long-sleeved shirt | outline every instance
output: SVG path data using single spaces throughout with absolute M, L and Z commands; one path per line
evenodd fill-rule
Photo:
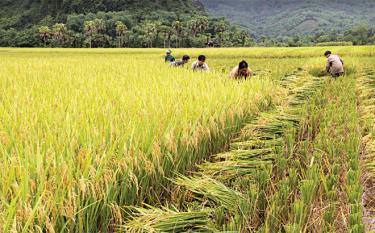
M 196 62 L 192 63 L 192 67 L 193 71 L 201 70 L 202 71 L 209 71 L 209 65 L 208 67 L 207 63 L 205 63 L 201 65 L 199 65 L 199 61 L 194 61 Z
M 229 75 L 229 78 L 234 79 L 238 79 L 245 78 L 245 79 L 250 76 L 252 75 L 252 70 L 249 68 L 247 68 L 246 73 L 245 75 L 239 74 L 239 66 L 237 66 L 233 68 Z
M 326 69 L 329 73 L 333 75 L 337 74 L 344 73 L 344 69 L 343 65 L 344 63 L 342 59 L 337 55 L 330 55 L 327 60 Z

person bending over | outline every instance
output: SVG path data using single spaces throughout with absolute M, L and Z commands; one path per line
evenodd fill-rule
M 171 66 L 178 67 L 184 67 L 185 64 L 189 62 L 190 58 L 188 55 L 184 55 L 182 58 L 182 60 L 171 62 Z
M 330 52 L 332 51 L 326 51 L 325 54 L 324 54 L 327 59 L 326 68 L 326 72 L 330 74 L 333 77 L 338 77 L 344 75 L 344 63 L 342 59 L 337 55 L 334 55 Z
M 247 62 L 243 60 L 237 66 L 233 68 L 229 75 L 230 78 L 233 79 L 245 79 L 245 80 L 249 77 L 251 77 L 253 72 L 252 71 L 249 67 Z
M 195 71 L 209 71 L 209 67 L 207 63 L 206 62 L 206 57 L 204 55 L 200 55 L 198 58 L 198 60 L 193 63 L 192 66 L 192 70 Z
M 174 62 L 175 61 L 175 57 L 170 53 L 172 53 L 171 50 L 167 49 L 169 50 L 166 50 L 165 62 Z

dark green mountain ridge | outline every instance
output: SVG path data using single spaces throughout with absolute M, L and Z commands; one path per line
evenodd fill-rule
M 62 0 L 0 0 L 0 46 L 7 46 L 11 47 L 18 46 L 25 47 L 48 46 L 55 47 L 115 47 L 202 47 L 211 39 L 218 41 L 222 46 L 242 46 L 246 44 L 248 36 L 244 31 L 231 25 L 222 18 L 209 17 L 205 12 L 203 4 L 198 0 Z M 117 22 L 122 22 L 125 26 L 120 33 L 116 28 Z M 84 25 L 90 21 L 94 28 L 88 30 Z M 224 37 L 224 31 L 232 33 L 230 37 Z M 61 23 L 65 25 L 55 25 Z
M 350 29 L 359 24 L 365 24 L 371 26 L 375 25 L 375 0 L 332 0 L 328 1 L 324 0 L 201 0 L 208 12 L 216 16 L 224 16 L 229 20 L 245 27 L 252 33 L 259 36 L 263 35 L 272 36 L 289 36 L 305 34 L 306 35 L 313 33 L 326 33 L 334 30 L 339 32 Z

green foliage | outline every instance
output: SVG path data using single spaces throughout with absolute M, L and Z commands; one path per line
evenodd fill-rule
M 0 19 L 0 35 L 4 35 L 0 38 L 0 46 L 22 46 L 35 47 L 40 46 L 63 47 L 165 47 L 205 47 L 208 41 L 214 40 L 217 46 L 245 46 L 250 44 L 249 34 L 245 31 L 231 25 L 223 19 L 209 18 L 194 1 L 177 1 L 167 0 L 153 1 L 145 0 L 136 2 L 125 0 L 107 2 L 103 0 L 95 1 L 79 1 L 75 0 L 61 1 L 19 1 L 0 3 L 4 13 Z M 64 29 L 60 28 L 57 33 L 41 33 L 39 29 L 43 27 L 51 28 L 55 25 L 65 24 Z M 17 39 L 22 35 L 28 35 L 22 41 Z M 14 16 L 8 17 L 8 12 L 15 12 Z
M 351 42 L 355 45 L 371 44 L 375 42 L 375 29 L 367 25 L 373 21 L 372 14 L 375 4 L 368 0 L 361 0 L 363 4 L 349 5 L 345 1 L 339 4 L 335 2 L 324 3 L 320 0 L 313 3 L 298 0 L 294 2 L 272 1 L 259 2 L 258 0 L 246 1 L 241 0 L 225 1 L 202 0 L 209 12 L 218 16 L 225 16 L 228 20 L 238 23 L 241 27 L 232 25 L 222 18 L 208 17 L 204 11 L 200 1 L 166 0 L 153 1 L 149 0 L 136 1 L 122 0 L 113 1 L 101 0 L 90 0 L 86 1 L 72 0 L 42 0 L 21 0 L 9 1 L 0 1 L 0 46 L 15 47 L 36 47 L 41 46 L 48 47 L 204 47 L 209 41 L 214 40 L 215 46 L 226 47 L 252 46 L 256 44 L 260 46 L 310 46 L 318 43 L 337 42 L 341 45 Z M 43 26 L 52 28 L 55 23 L 67 25 L 64 33 L 57 36 L 40 34 L 38 29 Z M 85 33 L 85 21 L 94 21 L 101 20 L 105 28 L 102 32 L 89 35 Z M 118 22 L 123 23 L 126 27 L 125 33 L 118 34 L 117 27 Z M 326 4 L 337 11 L 328 10 Z
M 279 1 L 273 0 L 259 1 L 261 0 L 201 0 L 205 5 L 207 10 L 215 15 L 224 16 L 250 29 L 256 34 L 273 36 L 284 35 L 309 34 L 317 32 L 323 32 L 335 30 L 344 31 L 364 22 L 372 22 L 375 5 L 372 0 L 359 0 L 354 3 L 350 0 L 338 1 L 332 1 L 316 0 L 312 1 L 296 0 L 291 1 L 283 0 Z
M 325 42 L 317 43 L 316 46 L 352 46 L 353 44 L 353 42 L 339 41 L 333 41 L 329 42 Z

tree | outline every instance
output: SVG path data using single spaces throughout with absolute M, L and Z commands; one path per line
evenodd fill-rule
M 206 38 L 206 46 L 209 46 L 209 42 L 211 41 L 212 35 L 211 33 L 206 33 L 204 34 Z
M 144 21 L 141 25 L 141 29 L 143 36 L 143 40 L 147 45 L 147 47 L 152 48 L 153 46 L 153 42 L 154 42 L 156 38 L 158 33 L 158 29 L 156 24 L 150 21 Z
M 197 24 L 198 28 L 197 33 L 199 33 L 203 32 L 208 29 L 209 25 L 209 21 L 207 17 L 199 17 L 197 20 Z
M 46 45 L 49 38 L 50 40 L 51 32 L 48 26 L 42 26 L 38 28 L 38 33 L 44 44 L 44 47 L 46 47 Z
M 369 27 L 366 25 L 356 25 L 351 31 L 351 33 L 353 37 L 353 43 L 356 45 L 364 45 L 368 43 L 369 43 Z
M 55 41 L 61 46 L 63 46 L 65 42 L 66 37 L 67 29 L 66 25 L 62 23 L 57 23 L 53 26 L 52 30 L 52 34 L 54 41 Z
M 199 26 L 197 25 L 199 25 L 197 20 L 193 19 L 187 22 L 187 27 L 190 31 L 192 36 L 194 37 L 192 38 L 195 38 L 198 31 Z
M 241 30 L 238 34 L 239 38 L 241 42 L 242 47 L 245 47 L 247 40 L 250 39 L 249 33 L 243 30 Z
M 214 29 L 217 34 L 219 38 L 219 42 L 221 46 L 223 42 L 224 31 L 225 32 L 227 28 L 226 26 L 226 23 L 224 19 L 221 19 L 220 21 L 215 24 Z
M 92 28 L 90 38 L 90 47 L 105 47 L 109 46 L 111 38 L 107 33 L 106 30 L 106 25 L 104 20 L 102 19 L 95 19 L 91 22 L 93 23 L 90 23 Z
M 85 21 L 84 24 L 84 30 L 85 36 L 89 37 L 87 38 L 89 42 L 89 47 L 92 48 L 92 39 L 93 35 L 97 32 L 96 31 L 95 25 L 93 21 Z
M 182 32 L 182 23 L 179 21 L 175 21 L 172 23 L 172 27 L 174 31 L 176 38 L 176 48 L 179 47 L 180 47 L 180 39 Z
M 163 36 L 164 48 L 166 48 L 168 43 L 168 48 L 172 47 L 171 46 L 171 38 L 173 34 L 174 29 L 170 27 L 165 25 L 162 25 L 160 29 L 161 33 L 162 31 Z
M 166 48 L 167 41 L 170 40 L 170 36 L 169 32 L 171 31 L 171 28 L 165 25 L 161 25 L 160 30 L 161 34 L 162 32 L 163 44 L 163 48 Z
M 159 35 L 162 31 L 162 27 L 163 23 L 161 21 L 158 20 L 153 22 L 155 24 L 156 34 L 154 44 L 157 48 L 158 45 L 159 37 Z
M 105 23 L 103 19 L 96 19 L 92 22 L 94 22 L 95 32 L 97 34 L 105 34 L 106 30 L 105 32 L 106 28 Z
M 116 34 L 118 38 L 118 43 L 119 41 L 118 46 L 119 48 L 123 46 L 123 38 L 125 35 L 127 30 L 127 26 L 123 23 L 121 21 L 117 21 L 116 24 Z

